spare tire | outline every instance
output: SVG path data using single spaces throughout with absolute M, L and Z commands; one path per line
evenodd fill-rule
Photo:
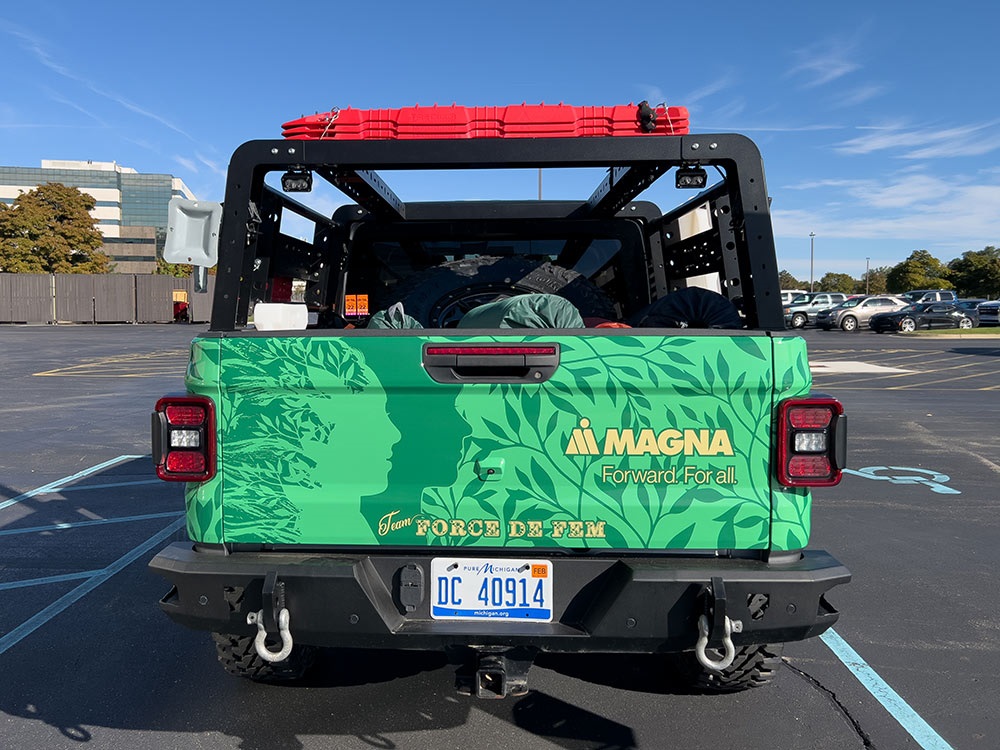
M 515 256 L 505 257 L 483 256 L 444 263 L 417 274 L 399 285 L 383 303 L 386 307 L 400 301 L 406 313 L 427 328 L 454 328 L 468 310 L 483 304 L 526 293 L 556 294 L 568 300 L 578 309 L 582 317 L 618 318 L 612 300 L 594 284 L 577 272 L 554 264 Z
M 678 328 L 702 328 L 735 329 L 743 328 L 743 323 L 736 305 L 724 296 L 716 292 L 696 287 L 688 287 L 670 293 L 654 302 L 634 316 L 629 322 L 633 327 Z

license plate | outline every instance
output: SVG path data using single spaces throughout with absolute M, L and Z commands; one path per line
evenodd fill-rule
M 546 560 L 518 559 L 433 558 L 431 564 L 432 593 L 431 610 L 432 618 L 442 620 L 508 620 L 550 622 L 552 618 L 553 573 L 551 562 Z

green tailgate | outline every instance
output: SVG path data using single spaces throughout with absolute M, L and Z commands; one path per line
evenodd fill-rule
M 463 336 L 361 335 L 334 337 L 321 336 L 196 338 L 186 382 L 190 391 L 213 398 L 217 404 L 219 474 L 209 482 L 188 486 L 188 527 L 193 539 L 208 542 L 284 544 L 667 549 L 797 549 L 807 544 L 809 531 L 809 493 L 775 487 L 771 467 L 772 410 L 779 399 L 807 394 L 811 383 L 803 340 L 762 335 Z M 476 343 L 557 342 L 561 362 L 548 382 L 524 384 L 444 384 L 432 381 L 421 364 L 425 342 Z

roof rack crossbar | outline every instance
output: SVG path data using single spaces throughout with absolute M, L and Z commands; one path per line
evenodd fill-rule
M 664 164 L 654 163 L 641 166 L 636 165 L 611 167 L 606 176 L 598 186 L 585 204 L 586 213 L 592 215 L 613 216 L 656 180 L 668 168 Z
M 382 179 L 374 170 L 362 170 L 318 168 L 317 173 L 366 209 L 379 216 L 389 215 L 397 219 L 406 219 L 406 205 Z

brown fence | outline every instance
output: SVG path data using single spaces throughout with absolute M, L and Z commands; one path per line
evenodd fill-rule
M 208 293 L 194 293 L 194 279 L 164 276 L 116 274 L 104 275 L 69 274 L 44 275 L 28 274 L 0 274 L 0 323 L 163 323 L 174 321 L 174 290 L 186 292 L 189 319 L 193 322 L 207 322 L 210 316 L 215 277 L 208 277 Z
M 54 319 L 54 277 L 47 274 L 0 274 L 0 322 L 23 322 L 52 323 Z

